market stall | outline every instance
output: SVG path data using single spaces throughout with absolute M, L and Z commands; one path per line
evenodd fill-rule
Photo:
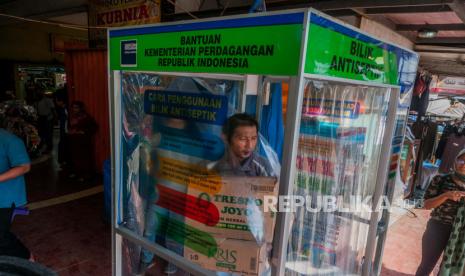
M 380 211 L 373 211 L 385 189 L 389 171 L 396 167 L 406 119 L 410 91 L 419 58 L 414 53 L 381 41 L 313 10 L 295 10 L 286 12 L 231 17 L 128 28 L 110 29 L 109 34 L 110 118 L 112 127 L 113 215 L 114 275 L 128 275 L 136 272 L 151 253 L 179 268 L 195 275 L 212 275 L 216 271 L 244 275 L 370 275 L 373 270 Z M 267 172 L 249 176 L 227 174 L 220 165 L 232 146 L 224 130 L 231 116 L 245 111 L 248 104 L 247 95 L 257 94 L 255 117 L 260 120 L 273 97 L 273 86 L 283 81 L 289 83 L 281 162 L 274 142 L 257 135 L 257 165 Z M 322 197 L 334 197 L 344 210 L 322 210 L 315 203 Z M 363 199 L 363 209 L 351 210 L 355 198 Z M 251 75 L 258 75 L 256 88 L 250 88 Z
M 406 137 L 408 142 L 404 143 L 401 171 L 404 176 L 403 181 L 406 188 L 404 194 L 406 198 L 421 197 L 433 177 L 439 173 L 449 173 L 453 168 L 454 155 L 465 145 L 465 133 L 463 130 L 465 126 L 463 120 L 465 113 L 465 105 L 461 102 L 461 97 L 448 95 L 450 96 L 446 96 L 432 97 L 429 101 L 425 116 L 412 116 L 412 119 L 408 125 L 411 132 L 411 137 Z

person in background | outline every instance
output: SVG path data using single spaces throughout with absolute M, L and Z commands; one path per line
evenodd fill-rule
M 43 144 L 41 146 L 45 147 L 45 152 L 50 152 L 53 148 L 53 123 L 55 116 L 55 107 L 52 99 L 47 96 L 43 91 L 40 96 L 41 97 L 37 104 L 38 123 L 39 135 Z
M 16 206 L 22 206 L 27 203 L 26 196 L 26 189 L 23 175 L 27 173 L 30 169 L 30 160 L 23 142 L 20 138 L 8 132 L 4 129 L 0 128 L 0 255 L 12 256 L 26 259 L 33 260 L 32 254 L 24 245 L 10 230 L 12 215 Z
M 447 245 L 451 232 L 453 223 L 460 205 L 459 201 L 465 197 L 465 149 L 461 149 L 455 160 L 455 170 L 452 174 L 440 175 L 433 178 L 424 196 L 424 209 L 434 209 L 431 214 L 431 218 L 428 222 L 425 232 L 422 239 L 422 260 L 416 272 L 415 276 L 423 276 L 430 275 L 441 255 Z
M 61 166 L 69 164 L 69 155 L 68 151 L 69 149 L 67 133 L 68 131 L 68 112 L 67 107 L 63 98 L 58 96 L 56 99 L 56 107 L 59 124 L 59 132 L 60 130 L 58 149 L 58 162 Z
M 34 83 L 32 80 L 28 80 L 25 85 L 25 99 L 27 104 L 29 105 L 33 105 L 35 101 L 36 92 L 36 88 Z
M 72 168 L 73 172 L 70 176 L 70 178 L 78 177 L 79 181 L 90 180 L 93 176 L 93 170 L 94 166 L 92 137 L 97 128 L 96 123 L 86 111 L 83 103 L 79 101 L 74 101 L 71 105 L 71 111 L 68 132 L 70 151 L 70 159 L 72 163 Z
M 258 123 L 252 116 L 244 113 L 231 116 L 224 125 L 222 131 L 225 139 L 228 145 L 224 157 L 212 168 L 217 171 L 222 175 L 247 176 L 275 176 L 272 170 L 270 163 L 265 159 L 258 155 L 255 151 L 258 139 Z

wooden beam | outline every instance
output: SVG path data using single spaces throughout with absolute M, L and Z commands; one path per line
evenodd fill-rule
M 396 28 L 397 31 L 417 31 L 423 28 L 427 28 L 432 29 L 439 31 L 450 31 L 465 30 L 465 24 L 408 24 L 404 25 L 397 25 Z
M 420 52 L 429 52 L 448 53 L 465 53 L 465 48 L 457 47 L 449 47 L 430 45 L 416 45 L 414 49 L 415 51 Z
M 454 0 L 421 0 L 417 1 L 409 0 L 379 0 L 375 1 L 369 0 L 354 0 L 350 1 L 344 0 L 332 0 L 330 1 L 309 2 L 308 5 L 316 9 L 327 11 L 328 10 L 335 10 L 357 8 L 386 8 L 403 7 L 426 6 L 431 6 L 446 5 L 454 2 Z
M 459 59 L 465 54 L 461 53 L 448 53 L 432 52 L 418 51 L 416 52 L 420 55 L 420 59 L 423 60 L 429 60 L 433 59 L 438 60 L 450 60 L 454 61 Z
M 449 12 L 453 10 L 447 5 L 431 5 L 429 6 L 415 6 L 399 7 L 377 8 L 369 8 L 365 9 L 365 13 L 368 14 L 386 14 L 409 13 L 430 13 L 445 12 Z
M 405 13 L 418 13 L 445 12 L 452 11 L 449 5 L 456 0 L 381 0 L 377 1 L 367 0 L 356 0 L 352 1 L 342 0 L 318 1 L 299 0 L 288 0 L 284 1 L 276 1 L 267 3 L 266 6 L 268 11 L 298 8 L 307 8 L 311 7 L 334 16 L 341 16 L 354 15 L 358 13 L 362 10 L 366 14 Z M 200 18 L 219 16 L 223 9 L 213 9 L 211 10 L 203 10 L 190 13 Z M 238 6 L 230 7 L 225 11 L 224 15 L 240 14 L 247 13 L 250 7 L 248 5 L 244 6 Z M 173 15 L 174 20 L 186 19 L 191 18 L 189 15 L 181 13 Z
M 448 5 L 462 21 L 464 24 L 465 22 L 465 5 L 464 1 L 454 0 L 453 2 L 448 4 Z
M 415 43 L 418 44 L 428 44 L 432 45 L 443 44 L 461 44 L 465 45 L 465 38 L 459 37 L 439 37 L 435 38 L 429 38 L 417 39 Z
M 352 16 L 360 15 L 357 12 L 352 9 L 343 9 L 341 10 L 335 10 L 325 11 L 325 13 L 334 17 Z

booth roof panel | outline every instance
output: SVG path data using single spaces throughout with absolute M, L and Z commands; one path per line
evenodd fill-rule
M 161 25 L 123 29 L 110 30 L 109 34 L 111 38 L 116 37 L 163 33 L 201 30 L 218 29 L 248 27 L 259 26 L 281 25 L 290 24 L 302 24 L 304 19 L 304 12 L 295 12 L 297 13 L 278 14 L 259 16 L 218 20 L 212 20 L 197 22 L 187 22 L 179 24 Z
M 362 32 L 358 29 L 333 19 L 320 13 L 312 12 L 310 16 L 310 22 L 305 69 L 305 73 L 324 76 L 363 81 L 370 83 L 397 85 L 402 86 L 402 92 L 408 91 L 413 84 L 418 61 L 418 57 L 414 52 L 386 42 Z
M 401 49 L 405 51 L 409 52 L 413 54 L 414 52 L 410 50 L 402 48 L 402 47 L 385 42 L 371 35 L 363 33 L 360 29 L 357 29 L 352 26 L 345 24 L 342 22 L 337 22 L 334 18 L 326 17 L 321 14 L 311 13 L 310 24 L 316 24 L 335 31 L 344 35 L 355 38 L 364 42 L 365 42 L 377 45 L 387 50 Z

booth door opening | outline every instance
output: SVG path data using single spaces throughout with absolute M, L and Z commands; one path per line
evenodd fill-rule
M 261 137 L 258 149 L 260 155 L 267 156 L 271 153 L 265 150 L 266 145 L 275 154 L 280 164 L 282 160 L 282 155 L 284 138 L 284 134 L 289 86 L 287 78 L 282 80 L 274 78 L 269 78 L 267 77 L 260 83 L 257 95 L 247 95 L 246 99 L 245 112 L 255 117 L 259 124 L 259 130 Z
M 374 194 L 378 169 L 391 89 L 330 81 L 321 81 L 306 79 L 302 107 L 300 130 L 296 161 L 296 176 L 294 180 L 293 195 L 304 197 L 306 205 L 297 207 L 293 217 L 287 252 L 286 275 L 361 275 L 370 221 L 370 212 L 373 200 L 370 196 Z

